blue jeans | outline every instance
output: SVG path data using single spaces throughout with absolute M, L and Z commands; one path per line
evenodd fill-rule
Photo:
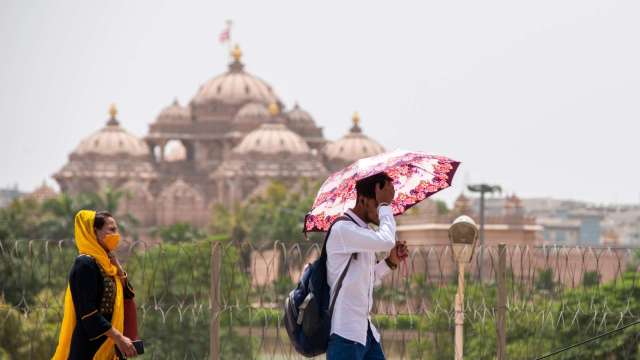
M 329 341 L 326 360 L 384 360 L 385 358 L 381 345 L 374 338 L 370 328 L 368 328 L 367 334 L 366 347 L 357 342 L 346 339 L 336 334 L 331 334 Z

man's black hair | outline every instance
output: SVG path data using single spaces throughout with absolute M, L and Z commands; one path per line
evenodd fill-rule
M 362 179 L 356 182 L 356 188 L 357 196 L 360 197 L 361 196 L 375 199 L 376 193 L 375 194 L 376 185 L 380 184 L 380 187 L 384 187 L 385 183 L 392 181 L 392 179 L 386 173 L 382 172 Z

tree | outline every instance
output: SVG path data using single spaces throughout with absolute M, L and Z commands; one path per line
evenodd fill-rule
M 310 241 L 299 242 L 304 238 L 303 231 L 303 224 L 305 215 L 310 209 L 314 200 L 319 184 L 302 179 L 295 188 L 278 181 L 272 181 L 263 193 L 231 209 L 220 207 L 216 208 L 212 221 L 212 230 L 216 233 L 228 235 L 233 242 L 242 246 L 242 259 L 246 269 L 250 268 L 251 250 L 262 251 L 273 248 L 276 241 L 282 243 L 288 251 L 293 244 L 301 244 L 301 253 L 305 254 L 311 246 L 320 242 L 322 238 L 322 234 L 315 233 L 308 236 Z M 280 251 L 280 260 L 279 275 L 284 276 L 287 272 L 287 266 L 301 267 L 303 259 L 296 257 L 293 263 L 284 264 L 284 254 Z
M 601 276 L 600 275 L 597 271 L 588 271 L 584 273 L 583 278 L 583 286 L 586 288 L 595 286 L 599 285 Z
M 553 278 L 554 274 L 552 269 L 545 269 L 538 272 L 538 278 L 536 281 L 536 288 L 540 290 L 549 291 L 549 292 L 553 291 L 555 284 Z
M 30 198 L 19 198 L 14 200 L 5 208 L 0 209 L 0 240 L 5 239 L 37 239 L 41 236 L 38 225 L 41 220 L 40 204 L 35 200 Z
M 127 269 L 133 285 L 136 289 L 136 302 L 155 305 L 146 312 L 141 325 L 141 336 L 154 339 L 153 353 L 165 358 L 201 357 L 209 351 L 209 323 L 211 314 L 208 308 L 210 292 L 211 246 L 218 241 L 221 246 L 221 301 L 224 308 L 231 308 L 219 314 L 221 325 L 221 335 L 223 358 L 252 358 L 254 349 L 251 339 L 238 335 L 234 330 L 234 317 L 248 317 L 250 289 L 250 281 L 246 271 L 240 266 L 238 249 L 224 236 L 210 236 L 205 239 L 176 243 L 166 243 L 142 253 L 137 253 L 127 260 Z
M 74 219 L 75 215 L 81 208 L 78 199 L 65 193 L 62 193 L 53 198 L 45 200 L 42 204 L 42 221 L 39 225 L 42 233 L 46 235 L 47 238 L 57 240 L 73 238 L 74 224 Z
M 134 237 L 136 235 L 135 227 L 139 225 L 139 220 L 134 217 L 131 213 L 118 211 L 122 198 L 130 195 L 127 192 L 114 189 L 108 186 L 99 191 L 81 194 L 77 198 L 83 209 L 92 209 L 98 211 L 107 211 L 112 214 L 117 218 L 120 231 L 126 234 L 130 231 Z
M 188 223 L 177 223 L 172 225 L 158 228 L 152 232 L 153 235 L 161 238 L 165 244 L 171 243 L 188 242 L 204 239 L 206 236 L 205 232 Z

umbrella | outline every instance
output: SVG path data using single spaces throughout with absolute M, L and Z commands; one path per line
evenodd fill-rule
M 460 163 L 444 156 L 430 155 L 426 153 L 403 150 L 397 150 L 359 160 L 342 170 L 331 175 L 322 185 L 310 211 L 305 217 L 304 232 L 327 231 L 334 220 L 348 209 L 355 206 L 356 198 L 356 181 L 378 173 L 385 172 L 392 178 L 395 189 L 395 196 L 391 205 L 394 215 L 399 215 L 426 198 L 450 186 L 454 175 Z

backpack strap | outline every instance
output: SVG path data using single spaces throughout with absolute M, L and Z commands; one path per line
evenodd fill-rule
M 336 218 L 330 226 L 324 238 L 323 245 L 321 252 L 321 257 L 324 257 L 325 261 L 326 261 L 327 256 L 326 245 L 330 234 L 332 229 L 335 224 L 341 221 L 353 221 L 355 222 L 351 217 L 345 214 L 345 215 Z
M 347 264 L 345 268 L 342 272 L 336 284 L 335 292 L 329 308 L 329 316 L 332 317 L 334 307 L 344 279 L 351 264 L 352 260 L 357 259 L 357 253 L 352 253 Z M 356 222 L 350 215 L 345 213 L 344 215 L 337 218 L 331 225 L 329 229 L 326 234 L 321 256 L 325 256 L 325 263 L 327 258 L 326 245 L 332 228 L 338 221 L 349 221 Z
M 335 293 L 331 302 L 329 309 L 329 316 L 331 319 L 333 312 L 334 308 L 337 298 L 342 286 L 343 281 L 346 275 L 352 261 L 354 259 L 357 257 L 357 253 L 353 253 L 350 257 L 346 267 L 345 268 L 342 272 L 340 276 L 336 285 L 336 288 Z

